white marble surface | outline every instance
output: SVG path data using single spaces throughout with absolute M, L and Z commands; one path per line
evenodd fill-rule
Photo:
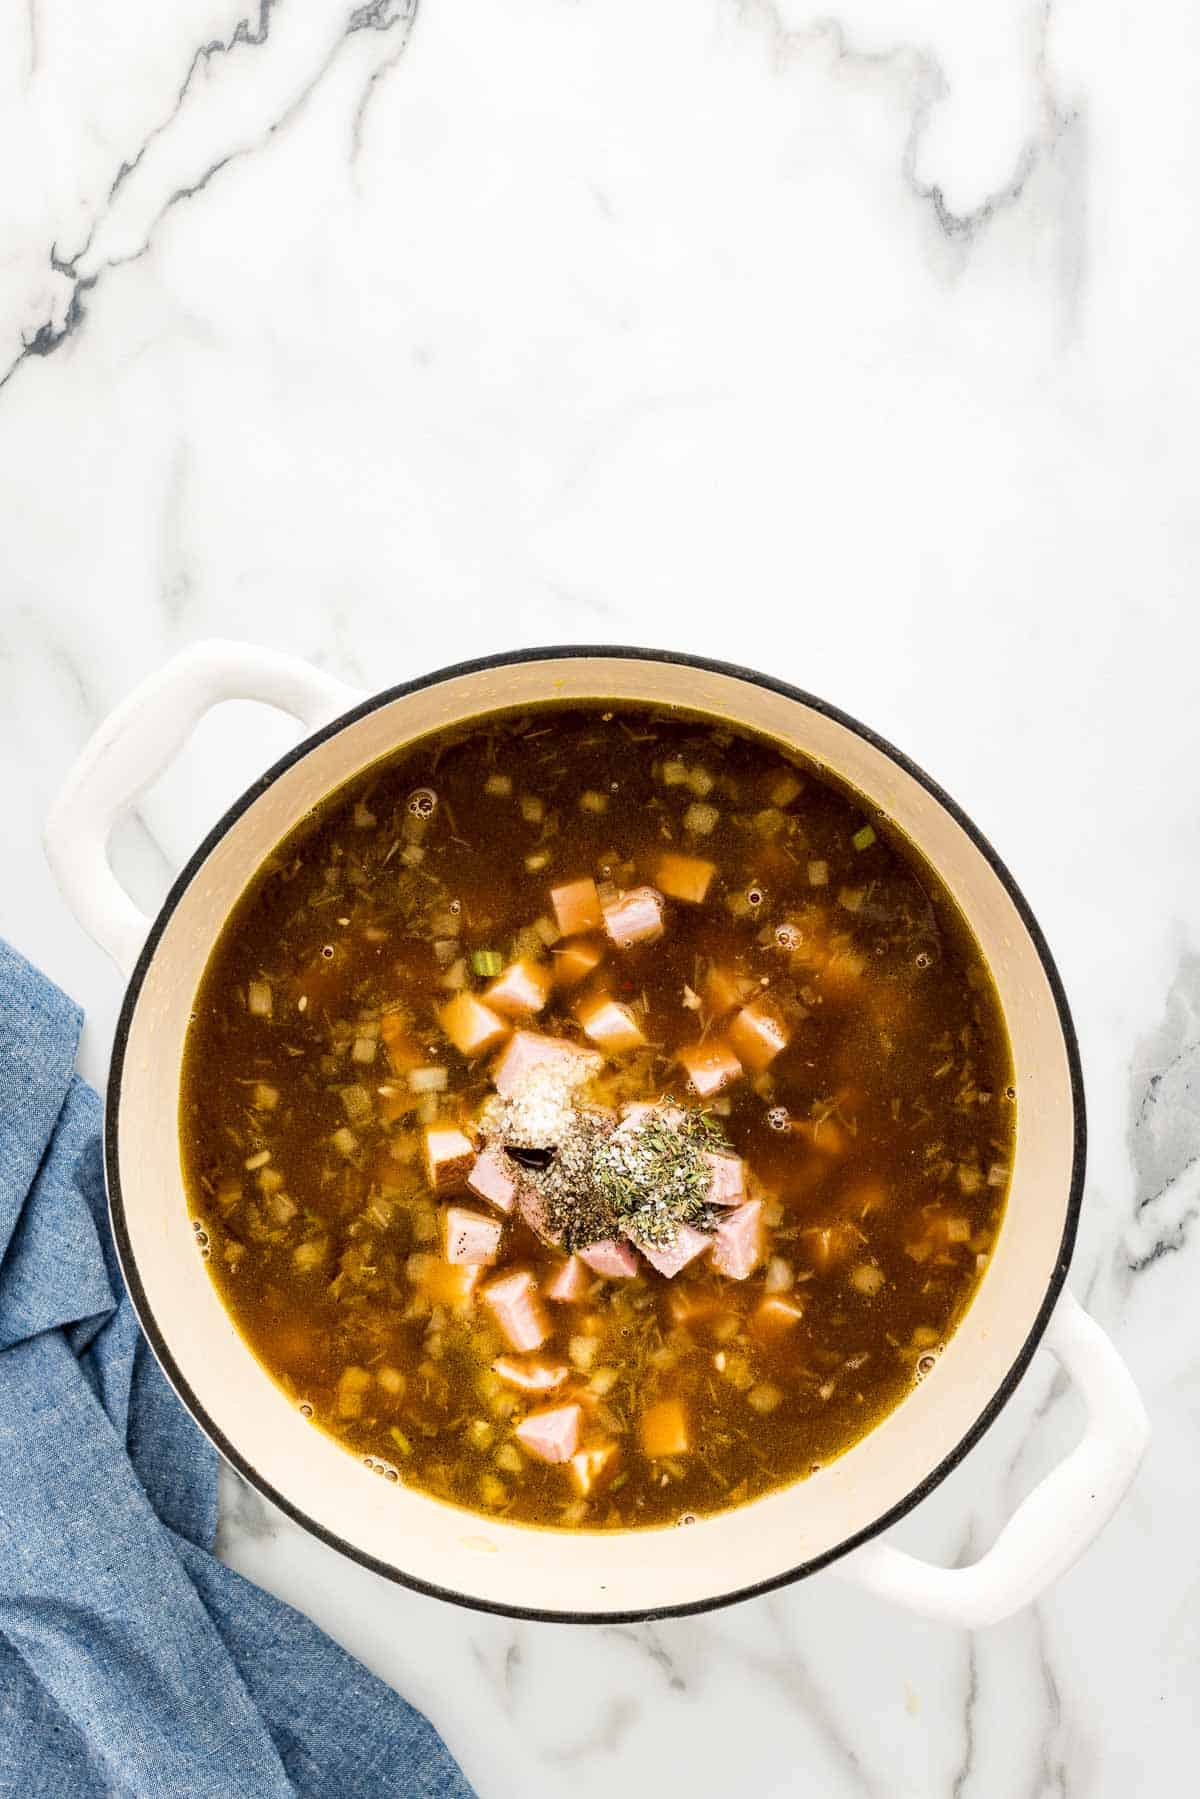
M 706 651 L 777 671 L 871 721 L 936 773 L 994 839 L 1026 888 L 1058 955 L 1080 1028 L 1091 1111 L 1092 1169 L 1072 1283 L 1116 1338 L 1147 1395 L 1157 1434 L 1133 1496 L 1095 1549 L 1035 1611 L 975 1639 L 911 1621 L 824 1578 L 723 1614 L 655 1627 L 576 1631 L 472 1616 L 390 1587 L 314 1544 L 247 1494 L 227 1494 L 223 1550 L 238 1567 L 291 1599 L 433 1714 L 485 1799 L 673 1791 L 899 1799 L 1168 1799 L 1194 1790 L 1200 1672 L 1198 1239 L 1200 1232 L 1200 871 L 1196 476 L 1200 411 L 1200 15 L 1183 0 L 1088 9 L 1077 0 L 844 0 L 834 19 L 799 1 L 425 0 L 411 21 L 401 0 L 280 0 L 243 20 L 237 0 L 179 0 L 171 8 L 13 0 L 1 18 L 0 488 L 4 509 L 0 612 L 0 930 L 88 1005 L 85 1071 L 102 1080 L 120 983 L 63 909 L 39 854 L 40 823 L 63 772 L 91 730 L 136 679 L 198 635 L 244 635 L 300 652 L 367 686 L 514 643 L 625 640 Z M 1078 1427 L 1075 1406 L 1041 1359 L 989 1437 L 899 1534 L 949 1561 L 981 1545 Z M 147 902 L 220 807 L 289 736 L 280 720 L 240 706 L 215 716 L 118 837 L 117 864 Z

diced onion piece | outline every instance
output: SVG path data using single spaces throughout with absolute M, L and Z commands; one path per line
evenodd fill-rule
M 592 1368 L 599 1350 L 599 1342 L 595 1337 L 575 1335 L 568 1342 L 568 1357 L 573 1367 L 581 1371 L 588 1371 Z
M 687 784 L 692 793 L 702 800 L 711 792 L 715 784 L 714 777 L 702 766 L 697 765 L 690 769 L 687 776 Z
M 642 1414 L 640 1422 L 640 1436 L 643 1453 L 652 1460 L 689 1453 L 690 1440 L 686 1410 L 678 1398 L 669 1398 L 649 1406 Z
M 775 1410 L 782 1401 L 784 1395 L 779 1387 L 769 1382 L 759 1382 L 752 1386 L 746 1394 L 747 1403 L 757 1412 L 764 1415 Z
M 404 1374 L 399 1370 L 392 1366 L 384 1364 L 375 1369 L 375 1377 L 384 1391 L 394 1398 L 402 1397 L 406 1389 L 406 1380 Z
M 876 834 L 872 826 L 867 824 L 854 833 L 851 839 L 854 849 L 861 852 L 872 846 L 876 840 Z
M 753 827 L 757 834 L 769 839 L 780 835 L 787 825 L 787 816 L 776 807 L 767 807 L 755 814 L 752 821 Z
M 532 852 L 524 858 L 525 871 L 531 874 L 538 873 L 545 869 L 549 864 L 551 859 L 549 852 L 544 851 Z
M 352 1131 L 347 1127 L 342 1127 L 333 1133 L 331 1140 L 333 1147 L 344 1157 L 349 1159 L 356 1153 L 358 1146 L 358 1140 Z
M 249 1171 L 253 1171 L 263 1167 L 271 1161 L 271 1152 L 268 1148 L 254 1154 L 245 1160 L 244 1167 Z
M 794 1271 L 790 1262 L 780 1256 L 773 1256 L 768 1263 L 764 1283 L 764 1289 L 767 1293 L 776 1294 L 788 1291 L 794 1285 Z
M 601 814 L 608 810 L 609 796 L 601 791 L 593 789 L 586 789 L 579 795 L 579 806 L 582 811 L 594 814 Z
M 439 1010 L 438 1019 L 442 1029 L 459 1052 L 470 1059 L 479 1056 L 506 1036 L 510 1028 L 507 1022 L 472 994 L 463 991 Z
M 882 1270 L 874 1263 L 864 1263 L 856 1266 L 850 1273 L 850 1282 L 857 1291 L 867 1297 L 872 1297 L 880 1291 L 885 1283 L 885 1277 Z
M 838 892 L 838 903 L 843 909 L 856 913 L 860 910 L 865 896 L 865 889 L 843 886 Z
M 421 846 L 414 843 L 407 843 L 400 852 L 400 860 L 405 866 L 412 867 L 418 866 L 425 860 L 426 850 Z
M 686 903 L 698 905 L 703 904 L 712 881 L 717 871 L 714 863 L 706 859 L 671 852 L 663 854 L 658 861 L 655 877 L 657 885 L 668 896 Z
M 274 1110 L 278 1104 L 280 1096 L 278 1088 L 270 1084 L 259 1081 L 255 1085 L 252 1101 L 254 1109 L 267 1111 Z M 989 1183 L 994 1185 L 991 1179 L 989 1174 Z
M 509 775 L 493 771 L 486 779 L 484 785 L 485 794 L 495 797 L 502 797 L 510 795 L 512 791 L 512 781 Z
M 544 946 L 549 947 L 558 942 L 561 934 L 554 920 L 543 914 L 534 920 L 532 928 Z
M 321 1237 L 309 1239 L 297 1245 L 292 1252 L 293 1265 L 299 1273 L 311 1272 L 323 1263 L 328 1251 L 328 1239 Z
M 534 824 L 541 823 L 544 817 L 545 808 L 542 799 L 532 794 L 525 794 L 520 797 L 519 806 L 522 817 L 527 823 Z
M 465 987 L 467 979 L 467 965 L 466 958 L 460 956 L 448 967 L 439 981 L 439 986 L 444 990 L 455 992 L 460 991 Z
M 270 983 L 265 981 L 253 981 L 248 984 L 247 999 L 249 1014 L 258 1017 L 271 1017 L 273 1010 L 273 995 Z
M 340 1088 L 340 1096 L 348 1122 L 353 1126 L 368 1122 L 373 1116 L 374 1108 L 371 1096 L 367 1089 L 359 1083 L 352 1083 Z
M 790 770 L 783 770 L 773 781 L 769 790 L 768 796 L 772 805 L 781 808 L 785 807 L 798 796 L 801 790 L 801 783 Z
M 688 771 L 684 761 L 672 758 L 661 765 L 660 772 L 663 783 L 668 786 L 685 785 L 688 779 Z
M 710 835 L 720 818 L 719 809 L 704 801 L 696 801 L 688 806 L 684 814 L 683 823 L 686 830 L 699 835 Z
M 413 1069 L 408 1072 L 407 1080 L 410 1091 L 420 1094 L 431 1092 L 438 1092 L 446 1090 L 448 1082 L 448 1070 L 442 1066 L 428 1066 Z
M 379 1041 L 373 1037 L 359 1037 L 354 1040 L 351 1053 L 353 1062 L 360 1064 L 368 1065 L 374 1062 Z

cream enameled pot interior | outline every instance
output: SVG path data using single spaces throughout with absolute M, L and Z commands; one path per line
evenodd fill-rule
M 1075 1123 L 1070 1061 L 1055 998 L 1036 945 L 1006 887 L 977 845 L 941 802 L 885 751 L 817 707 L 728 673 L 666 661 L 568 655 L 459 673 L 378 704 L 292 761 L 233 821 L 179 895 L 146 968 L 127 1027 L 114 1128 L 119 1179 L 114 1201 L 143 1321 L 161 1343 L 185 1400 L 245 1471 L 297 1513 L 352 1551 L 408 1578 L 484 1604 L 570 1615 L 670 1608 L 720 1599 L 826 1557 L 876 1525 L 954 1455 L 1023 1354 L 1059 1268 L 1071 1193 Z M 252 1356 L 224 1312 L 195 1243 L 181 1173 L 177 1107 L 184 1036 L 195 991 L 222 923 L 260 863 L 303 813 L 366 765 L 431 730 L 501 707 L 576 697 L 682 704 L 767 733 L 831 767 L 891 817 L 938 869 L 973 927 L 994 975 L 1011 1036 L 1018 1094 L 1017 1146 L 1005 1224 L 977 1297 L 931 1375 L 862 1443 L 812 1479 L 686 1529 L 561 1533 L 496 1523 L 381 1480 L 301 1417 Z

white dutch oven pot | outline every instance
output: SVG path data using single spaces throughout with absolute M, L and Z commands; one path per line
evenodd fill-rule
M 213 641 L 187 651 L 128 698 L 86 747 L 47 823 L 49 861 L 76 916 L 130 979 L 117 1033 L 106 1112 L 107 1172 L 113 1228 L 126 1281 L 147 1337 L 184 1405 L 239 1473 L 299 1523 L 360 1562 L 419 1589 L 481 1608 L 556 1620 L 625 1620 L 705 1609 L 794 1580 L 837 1560 L 840 1575 L 927 1615 L 979 1626 L 1018 1611 L 1064 1572 L 1104 1525 L 1130 1484 L 1148 1436 L 1144 1408 L 1112 1344 L 1063 1287 L 1077 1222 L 1084 1168 L 1084 1106 L 1075 1040 L 1061 985 L 1040 930 L 1006 869 L 967 818 L 917 767 L 865 728 L 814 698 L 750 670 L 626 648 L 534 650 L 459 666 L 366 698 L 309 665 L 259 648 Z M 219 930 L 261 861 L 306 811 L 372 761 L 429 732 L 490 711 L 552 698 L 679 704 L 761 731 L 836 770 L 892 818 L 937 869 L 970 922 L 992 969 L 1010 1032 L 1018 1095 L 1017 1143 L 1006 1217 L 978 1295 L 929 1376 L 864 1440 L 812 1478 L 685 1529 L 558 1533 L 483 1519 L 382 1480 L 304 1420 L 251 1354 L 224 1312 L 195 1244 L 182 1177 L 178 1130 L 181 1057 L 192 1000 Z M 230 698 L 258 699 L 297 717 L 312 734 L 235 803 L 191 858 L 153 924 L 141 914 L 110 870 L 105 847 L 115 819 L 157 776 L 208 708 Z M 1079 1388 L 1088 1414 L 1082 1442 L 1027 1496 L 981 1561 L 954 1570 L 931 1566 L 881 1540 L 879 1533 L 925 1497 L 978 1439 L 1014 1389 L 1040 1342 Z

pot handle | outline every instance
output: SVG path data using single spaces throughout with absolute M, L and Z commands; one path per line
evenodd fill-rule
M 1066 1289 L 1062 1292 L 1042 1341 L 1081 1393 L 1087 1414 L 1082 1440 L 1024 1499 L 988 1551 L 976 1563 L 957 1568 L 936 1567 L 882 1540 L 872 1540 L 840 1561 L 831 1571 L 918 1614 L 975 1629 L 999 1622 L 1030 1604 L 1071 1566 L 1108 1522 L 1133 1480 L 1150 1434 L 1147 1413 L 1127 1368 L 1108 1336 Z
M 96 730 L 71 769 L 48 815 L 43 838 L 47 858 L 65 898 L 80 923 L 127 977 L 132 971 L 151 924 L 116 878 L 108 859 L 108 841 L 117 819 L 178 753 L 206 711 L 231 698 L 262 701 L 293 716 L 313 732 L 347 710 L 363 696 L 342 682 L 299 659 L 260 646 L 213 639 L 189 647 L 135 689 Z

